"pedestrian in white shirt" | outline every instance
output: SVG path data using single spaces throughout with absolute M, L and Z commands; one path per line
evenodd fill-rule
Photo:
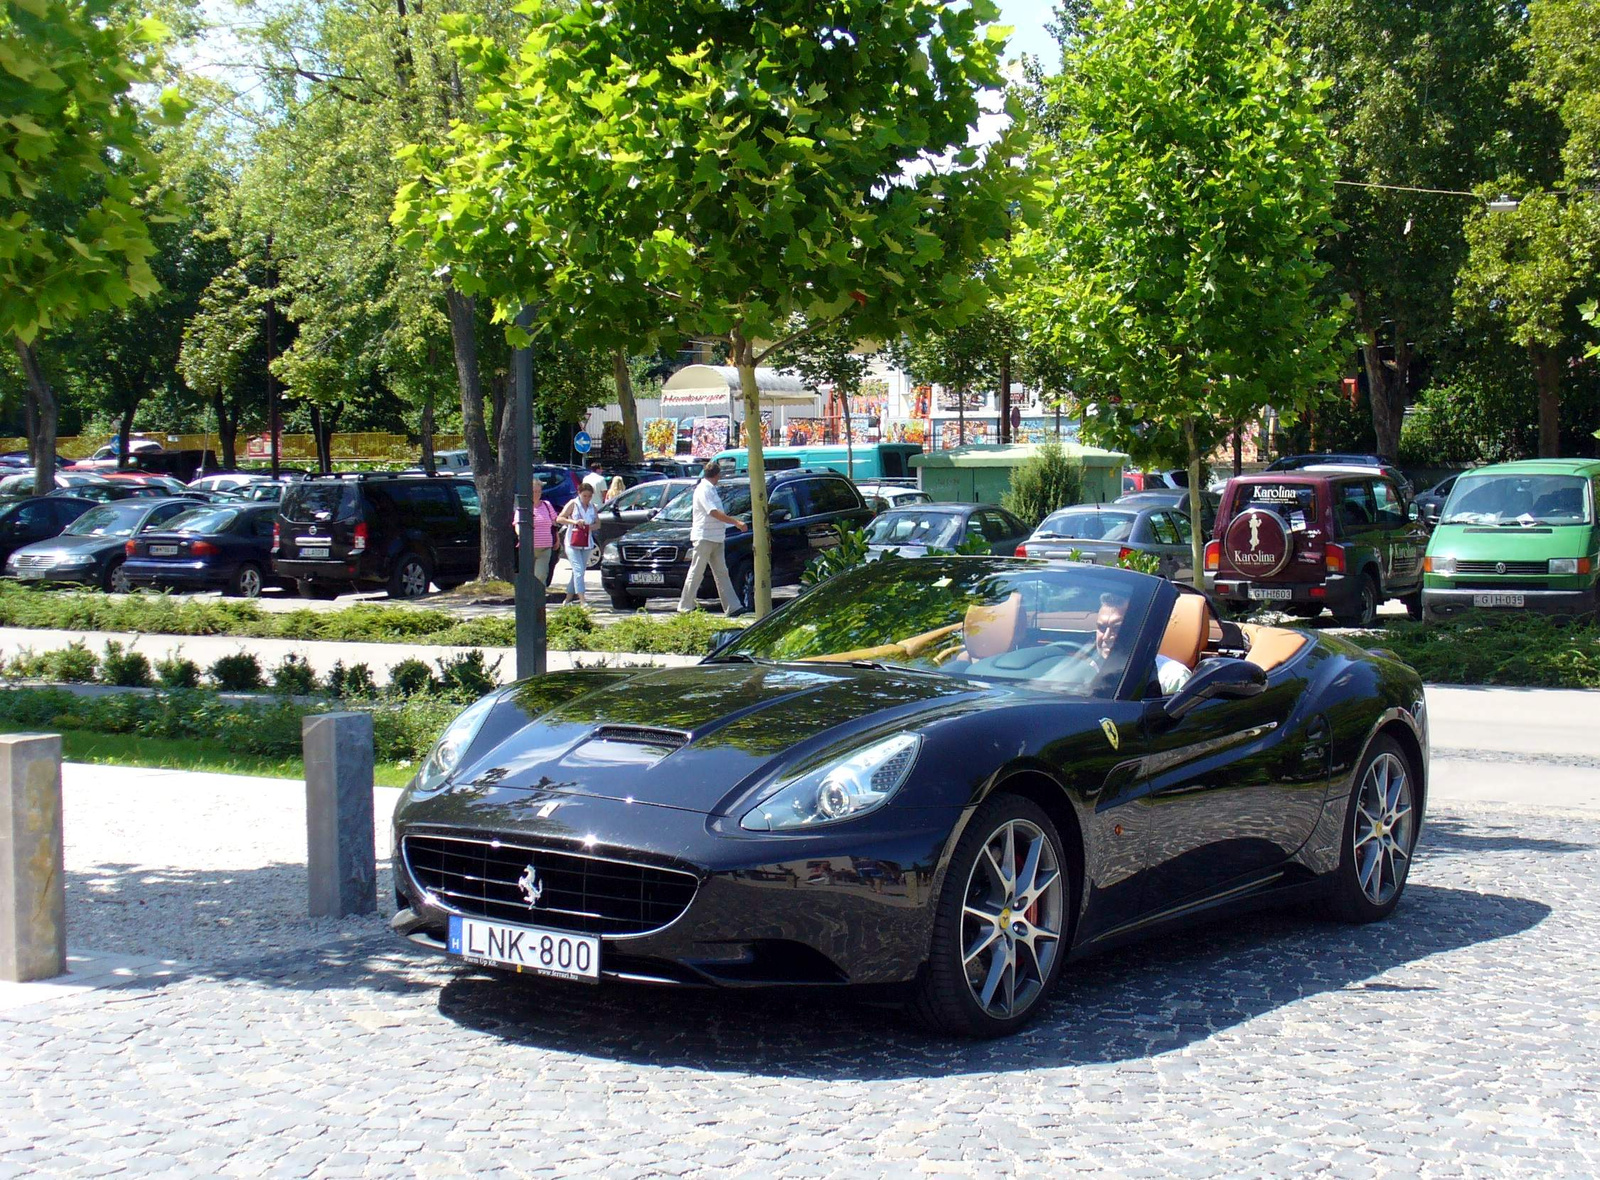
M 725 555 L 726 527 L 730 525 L 742 532 L 750 526 L 726 512 L 718 490 L 722 469 L 716 460 L 705 463 L 702 476 L 694 489 L 690 537 L 693 555 L 677 608 L 680 613 L 694 609 L 697 590 L 708 567 L 712 573 L 725 614 L 733 615 L 742 608 L 728 571 Z
M 598 460 L 593 460 L 588 464 L 589 472 L 582 480 L 583 485 L 589 487 L 593 494 L 594 506 L 598 508 L 606 502 L 608 484 L 602 473 L 602 463 Z

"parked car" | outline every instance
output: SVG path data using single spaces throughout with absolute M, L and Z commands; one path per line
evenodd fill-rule
M 1426 619 L 1441 619 L 1468 609 L 1525 610 L 1569 616 L 1590 616 L 1597 611 L 1597 583 L 1600 579 L 1600 527 L 1596 504 L 1600 504 L 1600 460 L 1546 459 L 1488 466 L 1459 475 L 1427 548 L 1422 599 Z
M 814 556 L 838 543 L 837 524 L 861 527 L 873 516 L 850 480 L 829 470 L 784 470 L 767 477 L 772 555 L 772 585 L 798 585 L 801 573 Z M 637 527 L 621 540 L 610 544 L 602 551 L 601 572 L 603 585 L 613 605 L 620 610 L 636 609 L 642 599 L 680 595 L 693 552 L 689 539 L 693 497 L 681 495 L 650 521 Z M 754 579 L 750 532 L 728 529 L 726 557 L 735 587 L 746 609 L 753 607 Z M 724 478 L 718 488 L 728 514 L 748 518 L 750 507 L 750 481 Z M 708 573 L 697 593 L 699 597 L 716 597 L 715 584 Z
M 914 485 L 894 484 L 878 481 L 857 482 L 858 489 L 870 508 L 878 512 L 932 502 L 932 496 Z
M 470 478 L 385 473 L 310 476 L 289 486 L 278 506 L 272 565 L 274 574 L 294 581 L 304 597 L 335 597 L 339 592 L 360 588 L 384 588 L 394 598 L 412 598 L 425 594 L 431 582 L 446 590 L 470 580 L 479 571 L 481 506 L 476 488 Z
M 98 486 L 102 487 L 113 486 L 101 476 L 92 473 L 67 470 L 57 470 L 53 482 L 56 489 L 67 489 Z M 26 496 L 34 494 L 35 474 L 31 469 L 0 478 L 0 497 Z
M 189 482 L 186 486 L 191 490 L 204 492 L 233 491 L 249 486 L 255 483 L 271 480 L 270 474 L 233 471 L 199 477 Z
M 1302 470 L 1288 473 L 1263 473 L 1231 479 L 1224 493 L 1214 537 L 1206 547 L 1206 567 L 1218 598 L 1236 608 L 1272 606 L 1310 620 L 1329 608 L 1344 625 L 1371 627 L 1380 603 L 1399 597 L 1413 617 L 1421 618 L 1422 560 L 1429 532 L 1397 483 L 1386 475 L 1336 470 L 1319 472 Z
M 1189 490 L 1185 489 L 1159 489 L 1125 494 L 1113 502 L 1118 505 L 1142 507 L 1164 507 L 1182 512 L 1186 516 L 1190 515 Z M 1202 533 L 1209 535 L 1215 523 L 1216 510 L 1221 500 L 1221 494 L 1207 490 L 1201 493 L 1202 517 Z
M 1422 519 L 1431 526 L 1437 524 L 1443 507 L 1460 476 L 1459 473 L 1447 477 L 1415 497 L 1415 501 Z
M 25 581 L 72 582 L 94 585 L 108 591 L 126 592 L 130 587 L 123 573 L 127 540 L 148 528 L 157 527 L 195 505 L 188 499 L 141 497 L 97 506 L 74 518 L 56 537 L 20 547 L 5 560 L 6 574 Z
M 1343 463 L 1339 464 L 1311 464 L 1297 470 L 1307 473 L 1347 473 L 1381 475 L 1389 479 L 1409 499 L 1414 495 L 1414 488 L 1409 478 L 1398 468 L 1388 464 L 1364 464 Z
M 905 557 L 922 556 L 930 549 L 954 550 L 967 541 L 982 542 L 990 554 L 1010 557 L 1029 534 L 1027 526 L 1005 509 L 991 505 L 928 502 L 881 512 L 868 524 L 865 531 L 869 552 L 878 557 L 892 549 Z
M 434 452 L 435 469 L 440 473 L 471 475 L 471 462 L 469 452 L 463 449 Z
M 599 511 L 595 542 L 601 546 L 619 539 L 633 529 L 653 518 L 677 497 L 693 488 L 695 480 L 658 478 L 636 484 L 604 504 Z
M 535 464 L 533 471 L 541 486 L 541 498 L 549 501 L 558 511 L 574 498 L 586 472 L 582 469 L 556 464 Z
M 192 505 L 160 526 L 148 529 L 126 542 L 123 575 L 131 587 L 152 586 L 163 589 L 186 590 L 222 589 L 227 595 L 256 598 L 265 586 L 276 581 L 271 571 L 272 543 L 276 509 L 272 504 L 236 506 Z
M 54 494 L 44 497 L 30 497 L 9 502 L 0 507 L 0 564 L 19 548 L 57 536 L 69 524 L 95 505 L 91 500 Z
M 1325 452 L 1318 454 L 1305 454 L 1281 457 L 1268 464 L 1264 470 L 1268 472 L 1280 472 L 1299 471 L 1311 467 L 1351 467 L 1369 469 L 1383 469 L 1385 475 L 1392 479 L 1409 496 L 1414 491 L 1410 479 L 1381 456 L 1373 453 L 1341 453 Z
M 136 484 L 120 483 L 107 480 L 98 480 L 60 487 L 47 495 L 54 497 L 80 498 L 100 503 L 107 503 L 133 499 L 155 499 L 168 498 L 168 494 L 160 489 Z
M 585 985 L 860 986 L 896 987 L 922 1019 L 950 1036 L 1008 1035 L 1047 1008 L 1068 963 L 1136 937 L 1158 937 L 1269 904 L 1323 907 L 1344 922 L 1382 921 L 1400 907 L 1427 798 L 1429 751 L 1421 680 L 1412 669 L 1330 636 L 1218 622 L 1198 593 L 1133 571 L 983 557 L 937 557 L 855 567 L 743 631 L 694 667 L 563 672 L 493 691 L 451 723 L 394 809 L 396 934 L 418 950 Z M 567 1017 L 557 992 L 540 990 L 545 1017 L 581 1032 L 589 1005 Z M 1162 684 L 1158 651 L 1182 682 Z M 1434 915 L 1399 909 L 1401 919 L 1427 925 Z M 1139 972 L 1142 957 L 1130 954 L 1114 969 Z
M 1057 510 L 1048 516 L 1015 551 L 1017 557 L 1067 558 L 1075 553 L 1078 560 L 1103 565 L 1116 565 L 1124 556 L 1138 552 L 1156 557 L 1160 575 L 1176 581 L 1193 582 L 1192 535 L 1188 515 L 1164 505 L 1127 506 L 1083 504 Z

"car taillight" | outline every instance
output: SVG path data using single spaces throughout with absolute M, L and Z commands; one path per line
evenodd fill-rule
M 1324 558 L 1327 571 L 1331 573 L 1344 573 L 1346 569 L 1345 549 L 1341 544 L 1330 543 L 1325 546 Z
M 1028 552 L 1026 543 L 1017 544 L 1014 554 L 1015 557 L 1024 558 L 1028 556 Z
M 271 549 L 273 553 L 277 553 L 281 546 L 281 531 L 279 523 L 275 521 L 273 525 L 272 542 Z
M 358 522 L 354 528 L 354 537 L 352 545 L 352 552 L 363 551 L 367 546 L 369 535 L 367 522 Z
M 218 552 L 217 545 L 203 540 L 197 540 L 190 543 L 190 553 L 195 556 L 215 556 Z
M 130 556 L 136 555 L 137 545 L 135 541 L 130 539 L 125 544 L 125 555 Z
M 1206 543 L 1204 553 L 1204 567 L 1207 572 L 1216 572 L 1220 567 L 1220 540 L 1213 539 Z
M 1121 546 L 1119 549 L 1118 558 L 1118 562 L 1126 560 L 1137 551 L 1127 546 Z

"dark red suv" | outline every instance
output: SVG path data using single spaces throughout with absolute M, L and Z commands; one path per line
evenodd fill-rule
M 1414 506 L 1391 476 L 1352 468 L 1344 471 L 1264 473 L 1233 478 L 1225 488 L 1204 565 L 1219 598 L 1237 608 L 1274 607 L 1310 620 L 1328 608 L 1346 626 L 1373 626 L 1378 605 L 1392 598 L 1402 599 L 1413 619 L 1421 616 L 1422 559 L 1429 535 Z

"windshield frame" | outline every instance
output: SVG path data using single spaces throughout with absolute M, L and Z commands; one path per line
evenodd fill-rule
M 1534 527 L 1594 527 L 1597 517 L 1593 480 L 1578 473 L 1480 470 L 1460 473 L 1440 510 L 1438 525 L 1491 528 Z M 1469 519 L 1456 519 L 1452 510 L 1459 498 L 1499 480 L 1543 480 L 1576 482 L 1580 487 L 1584 505 L 1583 519 L 1577 520 L 1547 521 L 1541 518 L 1535 518 L 1525 523 L 1519 517 L 1503 518 L 1492 521 Z

